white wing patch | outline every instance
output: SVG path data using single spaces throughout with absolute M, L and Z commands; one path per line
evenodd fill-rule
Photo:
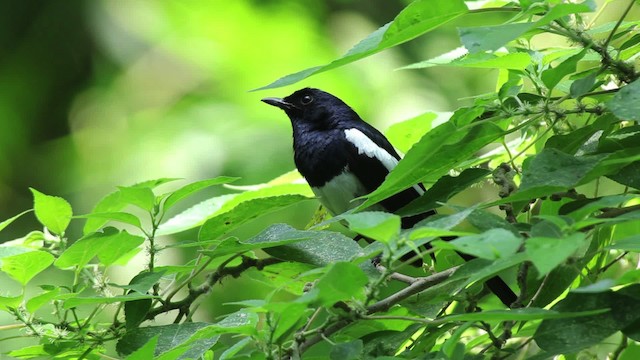
M 398 163 L 398 160 L 384 149 L 379 146 L 372 140 L 359 130 L 354 128 L 352 128 L 344 131 L 346 139 L 354 145 L 358 150 L 358 154 L 364 154 L 371 158 L 375 158 L 382 163 L 385 168 L 390 172 L 395 168 Z M 420 186 L 414 184 L 413 188 L 421 195 L 425 193 Z
M 381 147 L 380 147 L 368 137 L 358 129 L 352 128 L 344 131 L 346 139 L 354 145 L 358 150 L 358 154 L 364 154 L 371 158 L 375 158 L 383 164 L 388 171 L 391 171 L 398 164 L 398 160 Z

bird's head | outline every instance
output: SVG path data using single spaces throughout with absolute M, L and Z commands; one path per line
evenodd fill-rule
M 341 120 L 355 117 L 359 118 L 351 108 L 338 98 L 328 93 L 318 89 L 310 88 L 303 88 L 284 98 L 265 98 L 261 100 L 270 105 L 275 106 L 285 111 L 292 122 L 294 126 L 301 125 L 310 125 L 316 128 L 329 128 L 337 126 Z

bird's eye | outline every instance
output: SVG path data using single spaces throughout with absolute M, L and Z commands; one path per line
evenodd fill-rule
M 301 99 L 301 103 L 302 105 L 306 105 L 310 104 L 313 100 L 313 97 L 309 95 L 304 95 Z

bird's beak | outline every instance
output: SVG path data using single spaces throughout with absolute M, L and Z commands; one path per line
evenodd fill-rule
M 281 98 L 276 98 L 270 97 L 272 98 L 267 98 L 261 99 L 261 101 L 273 106 L 275 106 L 283 110 L 287 110 L 295 108 L 295 106 Z

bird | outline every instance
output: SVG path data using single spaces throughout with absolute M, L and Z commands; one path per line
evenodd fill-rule
M 338 215 L 357 207 L 363 202 L 362 197 L 377 189 L 402 158 L 387 138 L 377 129 L 363 120 L 350 106 L 336 96 L 316 88 L 303 88 L 283 98 L 270 97 L 260 100 L 284 111 L 291 121 L 293 132 L 294 163 L 321 203 L 333 215 Z M 368 209 L 393 213 L 424 194 L 425 187 L 419 183 L 381 201 Z M 518 298 L 501 278 L 495 277 L 486 281 L 489 288 L 505 305 L 509 306 Z M 424 213 L 402 218 L 402 229 L 409 229 L 422 220 L 437 213 L 434 209 Z M 466 254 L 460 254 L 467 261 L 474 258 Z

